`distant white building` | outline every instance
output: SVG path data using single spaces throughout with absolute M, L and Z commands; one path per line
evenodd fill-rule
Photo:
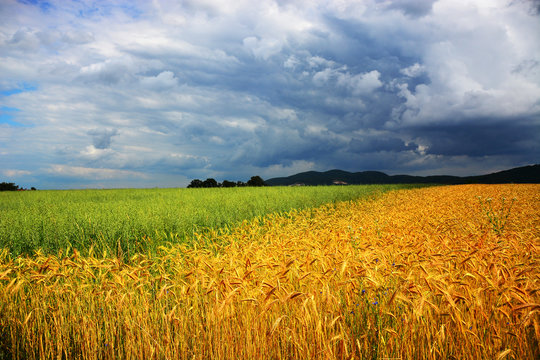
M 334 185 L 348 185 L 348 183 L 340 180 L 335 180 L 331 183 Z
M 305 184 L 303 183 L 296 183 L 289 185 L 290 186 L 305 186 Z

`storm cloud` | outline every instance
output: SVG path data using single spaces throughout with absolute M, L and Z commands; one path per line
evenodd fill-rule
M 113 136 L 117 135 L 118 133 L 116 129 L 108 130 L 110 129 L 95 129 L 88 132 L 89 135 L 92 136 L 93 142 L 93 146 L 97 149 L 106 149 L 110 148 Z
M 468 2 L 445 0 L 257 1 L 102 1 L 84 2 L 7 0 L 0 3 L 0 171 L 4 181 L 45 188 L 185 186 L 193 178 L 245 180 L 256 174 L 265 178 L 290 175 L 299 171 L 339 169 L 352 171 L 379 170 L 389 173 L 475 175 L 539 162 L 540 156 L 540 20 L 538 1 L 491 0 Z

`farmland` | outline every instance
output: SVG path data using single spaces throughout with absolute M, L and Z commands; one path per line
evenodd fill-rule
M 393 189 L 412 187 L 410 185 L 385 185 L 381 186 L 315 187 L 292 188 L 288 187 L 201 189 L 144 189 L 96 190 L 18 192 L 0 192 L 0 248 L 8 249 L 10 255 L 31 254 L 38 249 L 53 254 L 75 248 L 84 255 L 91 251 L 102 256 L 119 256 L 127 260 L 133 254 L 151 252 L 166 242 L 176 243 L 191 242 L 197 233 L 203 233 L 211 229 L 225 230 L 246 220 L 272 213 L 284 212 L 294 209 L 308 208 L 338 201 L 350 200 L 373 195 Z
M 539 359 L 540 321 L 540 185 L 467 185 L 400 190 L 344 201 L 331 197 L 324 206 L 299 200 L 302 210 L 278 208 L 260 214 L 255 211 L 223 223 L 215 216 L 203 232 L 186 232 L 185 241 L 170 241 L 165 235 L 143 251 L 126 251 L 120 257 L 94 252 L 90 240 L 81 241 L 84 251 L 66 250 L 61 245 L 16 256 L 6 242 L 0 256 L 0 357 L 22 358 L 151 359 L 261 358 L 266 359 L 455 359 Z M 152 212 L 147 208 L 132 217 L 139 221 Z M 240 202 L 221 212 L 229 219 L 231 209 L 248 204 Z M 92 211 L 81 210 L 80 214 L 103 213 L 103 206 Z M 162 222 L 150 223 L 160 233 Z M 113 243 L 100 249 L 113 252 Z M 1 230 L 11 234 L 4 222 Z M 124 236 L 137 240 L 137 235 Z

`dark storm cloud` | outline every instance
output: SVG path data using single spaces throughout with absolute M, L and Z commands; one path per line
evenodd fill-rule
M 255 131 L 255 137 L 242 145 L 238 152 L 235 153 L 235 159 L 238 165 L 244 162 L 251 163 L 259 167 L 265 167 L 278 164 L 285 165 L 289 165 L 295 161 L 301 160 L 308 161 L 315 161 L 326 157 L 340 148 L 343 144 L 333 136 L 327 132 L 311 131 L 309 129 L 295 130 L 289 128 L 267 127 Z
M 509 4 L 513 5 L 517 3 L 525 4 L 528 8 L 531 14 L 535 15 L 539 15 L 540 13 L 540 0 L 514 0 Z
M 505 122 L 485 125 L 467 124 L 469 125 L 443 126 L 413 129 L 415 134 L 430 141 L 426 152 L 429 154 L 451 156 L 461 155 L 475 157 L 480 157 L 498 155 L 508 155 L 525 154 L 529 161 L 533 162 L 540 158 L 540 125 L 520 124 L 519 119 L 510 119 Z M 479 119 L 478 123 L 483 123 L 483 119 Z
M 384 151 L 393 152 L 398 152 L 416 150 L 418 147 L 418 145 L 414 143 L 406 143 L 401 139 L 392 137 L 388 137 L 385 135 L 378 136 L 372 136 L 359 139 L 354 137 L 350 142 L 349 146 L 347 150 L 353 153 L 367 153 Z
M 97 149 L 106 149 L 110 148 L 113 136 L 118 135 L 118 131 L 115 129 L 95 129 L 88 132 L 88 133 L 92 138 L 93 146 Z

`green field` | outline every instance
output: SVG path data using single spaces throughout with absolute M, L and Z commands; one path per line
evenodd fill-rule
M 315 207 L 323 204 L 356 199 L 395 189 L 410 188 L 412 185 L 368 185 L 362 186 L 304 187 L 225 188 L 203 189 L 139 189 L 0 192 L 0 248 L 8 249 L 12 257 L 23 254 L 32 254 L 40 248 L 45 254 L 76 249 L 84 255 L 92 251 L 95 255 L 129 257 L 137 253 L 154 252 L 157 247 L 167 242 L 193 242 L 196 234 L 215 229 L 223 231 L 246 220 L 272 213 Z

